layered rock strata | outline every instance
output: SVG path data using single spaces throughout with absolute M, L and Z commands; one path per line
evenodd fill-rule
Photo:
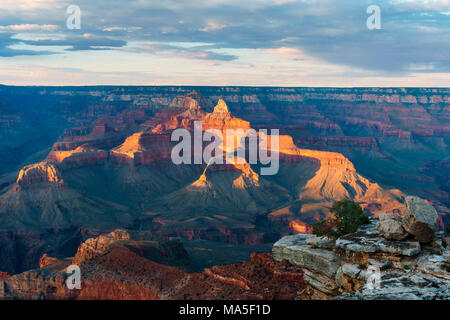
M 309 234 L 302 234 L 284 237 L 273 245 L 273 256 L 276 261 L 287 261 L 303 269 L 305 281 L 309 284 L 302 296 L 303 299 L 393 299 L 422 300 L 439 299 L 446 300 L 450 299 L 450 251 L 443 248 L 443 232 L 430 232 L 433 239 L 431 243 L 422 244 L 411 235 L 405 240 L 388 240 L 383 235 L 394 234 L 398 238 L 405 238 L 400 228 L 402 223 L 396 218 L 382 216 L 380 220 L 372 217 L 369 224 L 362 226 L 354 233 L 348 234 L 334 240 Z M 386 232 L 380 233 L 380 228 L 388 219 L 395 227 L 390 226 Z

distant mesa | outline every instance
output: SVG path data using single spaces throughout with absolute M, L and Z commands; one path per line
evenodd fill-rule
M 52 164 L 45 162 L 39 162 L 41 163 L 34 164 L 27 166 L 20 170 L 18 177 L 16 182 L 19 186 L 24 187 L 30 186 L 34 184 L 44 183 L 57 184 L 63 184 L 63 181 L 60 174 L 58 169 Z

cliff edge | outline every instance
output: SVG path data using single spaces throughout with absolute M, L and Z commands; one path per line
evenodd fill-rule
M 370 220 L 369 224 L 362 226 L 354 233 L 347 234 L 334 240 L 310 234 L 301 234 L 284 237 L 273 245 L 273 257 L 275 261 L 287 261 L 302 268 L 308 287 L 302 294 L 301 299 L 308 299 L 403 300 L 450 300 L 450 251 L 443 239 L 443 233 L 437 230 L 437 214 L 433 207 L 417 197 L 407 197 L 405 207 L 408 212 L 403 218 L 393 215 L 384 214 Z M 395 238 L 404 240 L 391 240 Z M 428 236 L 424 237 L 426 231 Z

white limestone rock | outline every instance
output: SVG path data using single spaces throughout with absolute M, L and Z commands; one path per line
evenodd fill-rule
M 402 222 L 404 229 L 409 233 L 414 235 L 417 240 L 422 243 L 429 243 L 435 238 L 435 234 L 438 230 L 438 215 L 434 207 L 418 197 L 414 196 L 408 196 L 405 201 L 404 212 L 404 216 Z
M 392 214 L 387 214 L 386 213 L 378 215 L 379 220 L 376 225 L 381 234 L 385 239 L 392 240 L 403 240 L 407 238 L 409 234 L 405 230 L 402 225 L 402 218 L 396 215 Z
M 330 251 L 322 249 L 316 249 L 306 244 L 306 237 L 302 234 L 285 237 L 275 243 L 272 250 L 274 259 L 277 261 L 281 261 L 286 260 L 295 265 L 306 268 L 312 271 L 319 272 L 333 279 L 334 279 L 336 272 L 340 265 L 341 260 L 339 256 Z

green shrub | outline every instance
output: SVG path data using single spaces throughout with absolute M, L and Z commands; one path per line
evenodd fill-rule
M 449 233 L 450 233 L 450 226 L 447 226 L 446 228 L 446 232 Z
M 331 238 L 335 238 L 337 237 L 337 233 L 335 231 L 336 225 L 334 219 L 330 218 L 328 218 L 314 224 L 313 225 L 313 233 L 317 236 L 326 236 Z
M 443 270 L 448 271 L 446 272 L 450 272 L 450 265 L 446 264 L 441 264 L 440 268 Z
M 343 200 L 334 203 L 334 205 L 330 208 L 331 216 L 324 220 L 313 225 L 313 234 L 320 236 L 325 236 L 335 239 L 343 235 L 354 232 L 362 225 L 369 223 L 369 218 L 365 216 L 361 207 L 353 201 L 349 200 Z

